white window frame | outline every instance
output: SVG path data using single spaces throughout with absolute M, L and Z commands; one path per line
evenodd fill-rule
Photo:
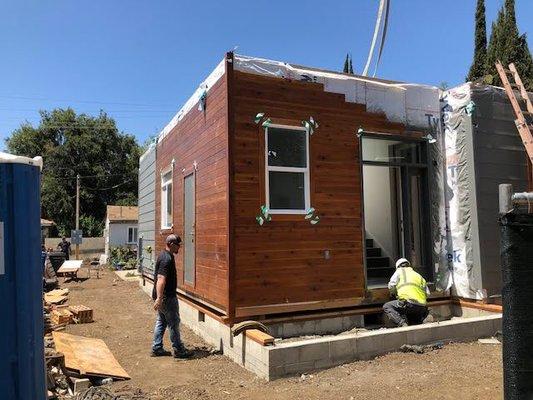
M 127 227 L 128 233 L 127 232 L 128 237 L 127 244 L 137 244 L 138 238 L 138 227 L 136 226 L 129 226 Z M 130 230 L 131 230 L 133 229 L 135 233 L 134 238 L 136 240 L 132 241 L 129 240 L 130 236 Z
M 272 124 L 265 128 L 265 182 L 266 206 L 269 210 L 269 214 L 293 214 L 304 215 L 310 207 L 310 179 L 309 136 L 309 132 L 305 127 L 276 124 Z M 306 168 L 296 167 L 270 166 L 268 164 L 268 132 L 269 128 L 277 128 L 298 131 L 302 131 L 306 133 Z M 304 173 L 304 183 L 305 209 L 270 209 L 269 186 L 269 171 L 284 172 L 293 172 Z
M 166 169 L 161 171 L 161 202 L 160 200 L 161 208 L 160 212 L 161 222 L 161 229 L 171 229 L 173 226 L 173 211 L 174 207 L 173 200 L 174 196 L 173 173 L 173 166 Z M 172 187 L 172 196 L 171 200 L 172 202 L 170 210 L 170 221 L 166 221 L 167 200 L 166 189 L 169 185 Z M 170 179 L 164 182 L 164 176 L 168 174 L 170 172 Z

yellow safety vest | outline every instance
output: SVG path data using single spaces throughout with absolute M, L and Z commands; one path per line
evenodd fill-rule
M 400 267 L 400 273 L 399 280 L 396 286 L 398 300 L 413 301 L 422 305 L 426 305 L 427 294 L 426 293 L 426 282 L 424 278 L 410 267 Z

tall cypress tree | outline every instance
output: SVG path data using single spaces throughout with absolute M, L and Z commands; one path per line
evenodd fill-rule
M 466 80 L 471 81 L 481 78 L 485 75 L 485 72 L 487 60 L 487 37 L 486 28 L 485 5 L 484 0 L 478 0 L 477 5 L 475 19 L 475 45 L 473 62 Z
M 347 53 L 344 64 L 343 72 L 346 73 L 350 73 L 349 68 L 350 61 L 349 54 Z
M 521 77 L 524 84 L 528 90 L 533 90 L 533 59 L 527 43 L 527 39 L 525 34 L 520 36 L 516 21 L 515 8 L 515 0 L 505 0 L 505 4 L 499 12 L 496 23 L 492 23 L 492 31 L 488 47 L 487 54 L 486 74 L 492 77 L 492 84 L 501 86 L 502 83 L 495 66 L 497 60 L 501 61 L 506 68 L 509 63 L 514 63 Z
M 350 74 L 354 74 L 352 62 L 352 57 L 350 54 L 349 67 L 349 72 Z

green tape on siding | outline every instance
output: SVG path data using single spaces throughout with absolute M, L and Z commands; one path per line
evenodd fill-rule
M 265 114 L 266 113 L 261 112 L 259 113 L 257 113 L 255 117 L 254 121 L 256 124 L 260 124 L 258 123 L 264 118 Z

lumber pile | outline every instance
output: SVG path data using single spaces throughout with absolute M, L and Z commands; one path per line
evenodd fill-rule
M 53 324 L 59 325 L 68 324 L 72 322 L 73 320 L 73 314 L 66 308 L 55 308 L 57 309 L 52 309 L 50 319 Z
M 100 395 L 105 395 L 112 393 L 106 389 L 98 387 L 116 380 L 129 379 L 127 372 L 123 369 L 102 340 L 72 335 L 60 332 L 65 329 L 68 324 L 93 322 L 93 309 L 83 305 L 67 305 L 69 289 L 57 289 L 44 294 L 43 315 L 45 323 L 45 335 L 43 339 L 45 344 L 45 358 L 48 399 L 67 400 L 82 399 L 87 400 L 101 399 Z M 147 399 L 143 396 L 133 397 L 116 396 L 102 398 L 109 399 Z
M 69 312 L 72 314 L 74 322 L 80 324 L 93 322 L 93 310 L 90 308 L 83 305 L 75 305 L 69 307 Z

